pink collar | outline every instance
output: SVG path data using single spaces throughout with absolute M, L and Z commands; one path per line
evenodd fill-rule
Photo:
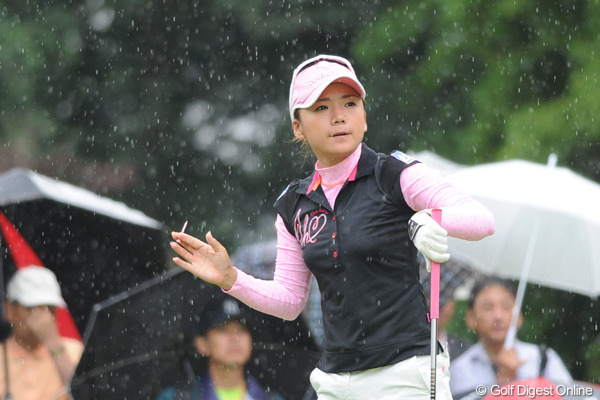
M 327 177 L 339 183 L 343 183 L 346 181 L 354 181 L 356 178 L 358 163 L 362 150 L 362 145 L 359 145 L 353 153 L 337 165 L 327 168 L 321 168 L 318 160 L 315 166 L 315 172 L 311 183 L 308 187 L 306 194 L 316 190 L 323 183 L 323 176 Z

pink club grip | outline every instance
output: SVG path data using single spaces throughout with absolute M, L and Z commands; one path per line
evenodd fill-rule
M 439 318 L 439 304 L 440 282 L 440 264 L 436 262 L 431 261 L 431 270 L 430 301 L 430 317 L 437 319 Z M 442 217 L 442 209 L 433 209 L 431 216 L 434 221 L 441 225 Z

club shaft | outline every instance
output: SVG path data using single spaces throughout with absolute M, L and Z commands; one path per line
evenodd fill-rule
M 437 340 L 438 326 L 438 322 L 437 318 L 431 318 L 431 340 L 430 344 L 431 352 L 431 385 L 430 392 L 431 400 L 435 400 L 436 396 L 436 381 L 437 359 Z

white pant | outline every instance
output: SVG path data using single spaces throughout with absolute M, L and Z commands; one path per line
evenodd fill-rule
M 393 365 L 360 371 L 340 373 L 327 373 L 315 368 L 310 375 L 311 383 L 317 394 L 319 400 L 393 400 L 430 399 L 431 356 L 416 356 Z M 452 400 L 449 383 L 450 379 L 448 351 L 437 356 L 436 395 L 436 400 Z

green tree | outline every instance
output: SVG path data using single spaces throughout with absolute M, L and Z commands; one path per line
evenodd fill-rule
M 557 153 L 561 163 L 597 180 L 600 176 L 600 161 L 598 147 L 600 131 L 594 122 L 600 102 L 595 94 L 599 87 L 597 48 L 598 42 L 598 2 L 584 0 L 515 2 L 511 0 L 494 2 L 451 0 L 450 1 L 400 2 L 369 28 L 353 47 L 353 54 L 364 63 L 364 67 L 380 72 L 378 93 L 384 93 L 376 102 L 381 125 L 389 135 L 380 141 L 430 148 L 456 161 L 470 164 L 517 157 L 544 163 L 551 152 Z

